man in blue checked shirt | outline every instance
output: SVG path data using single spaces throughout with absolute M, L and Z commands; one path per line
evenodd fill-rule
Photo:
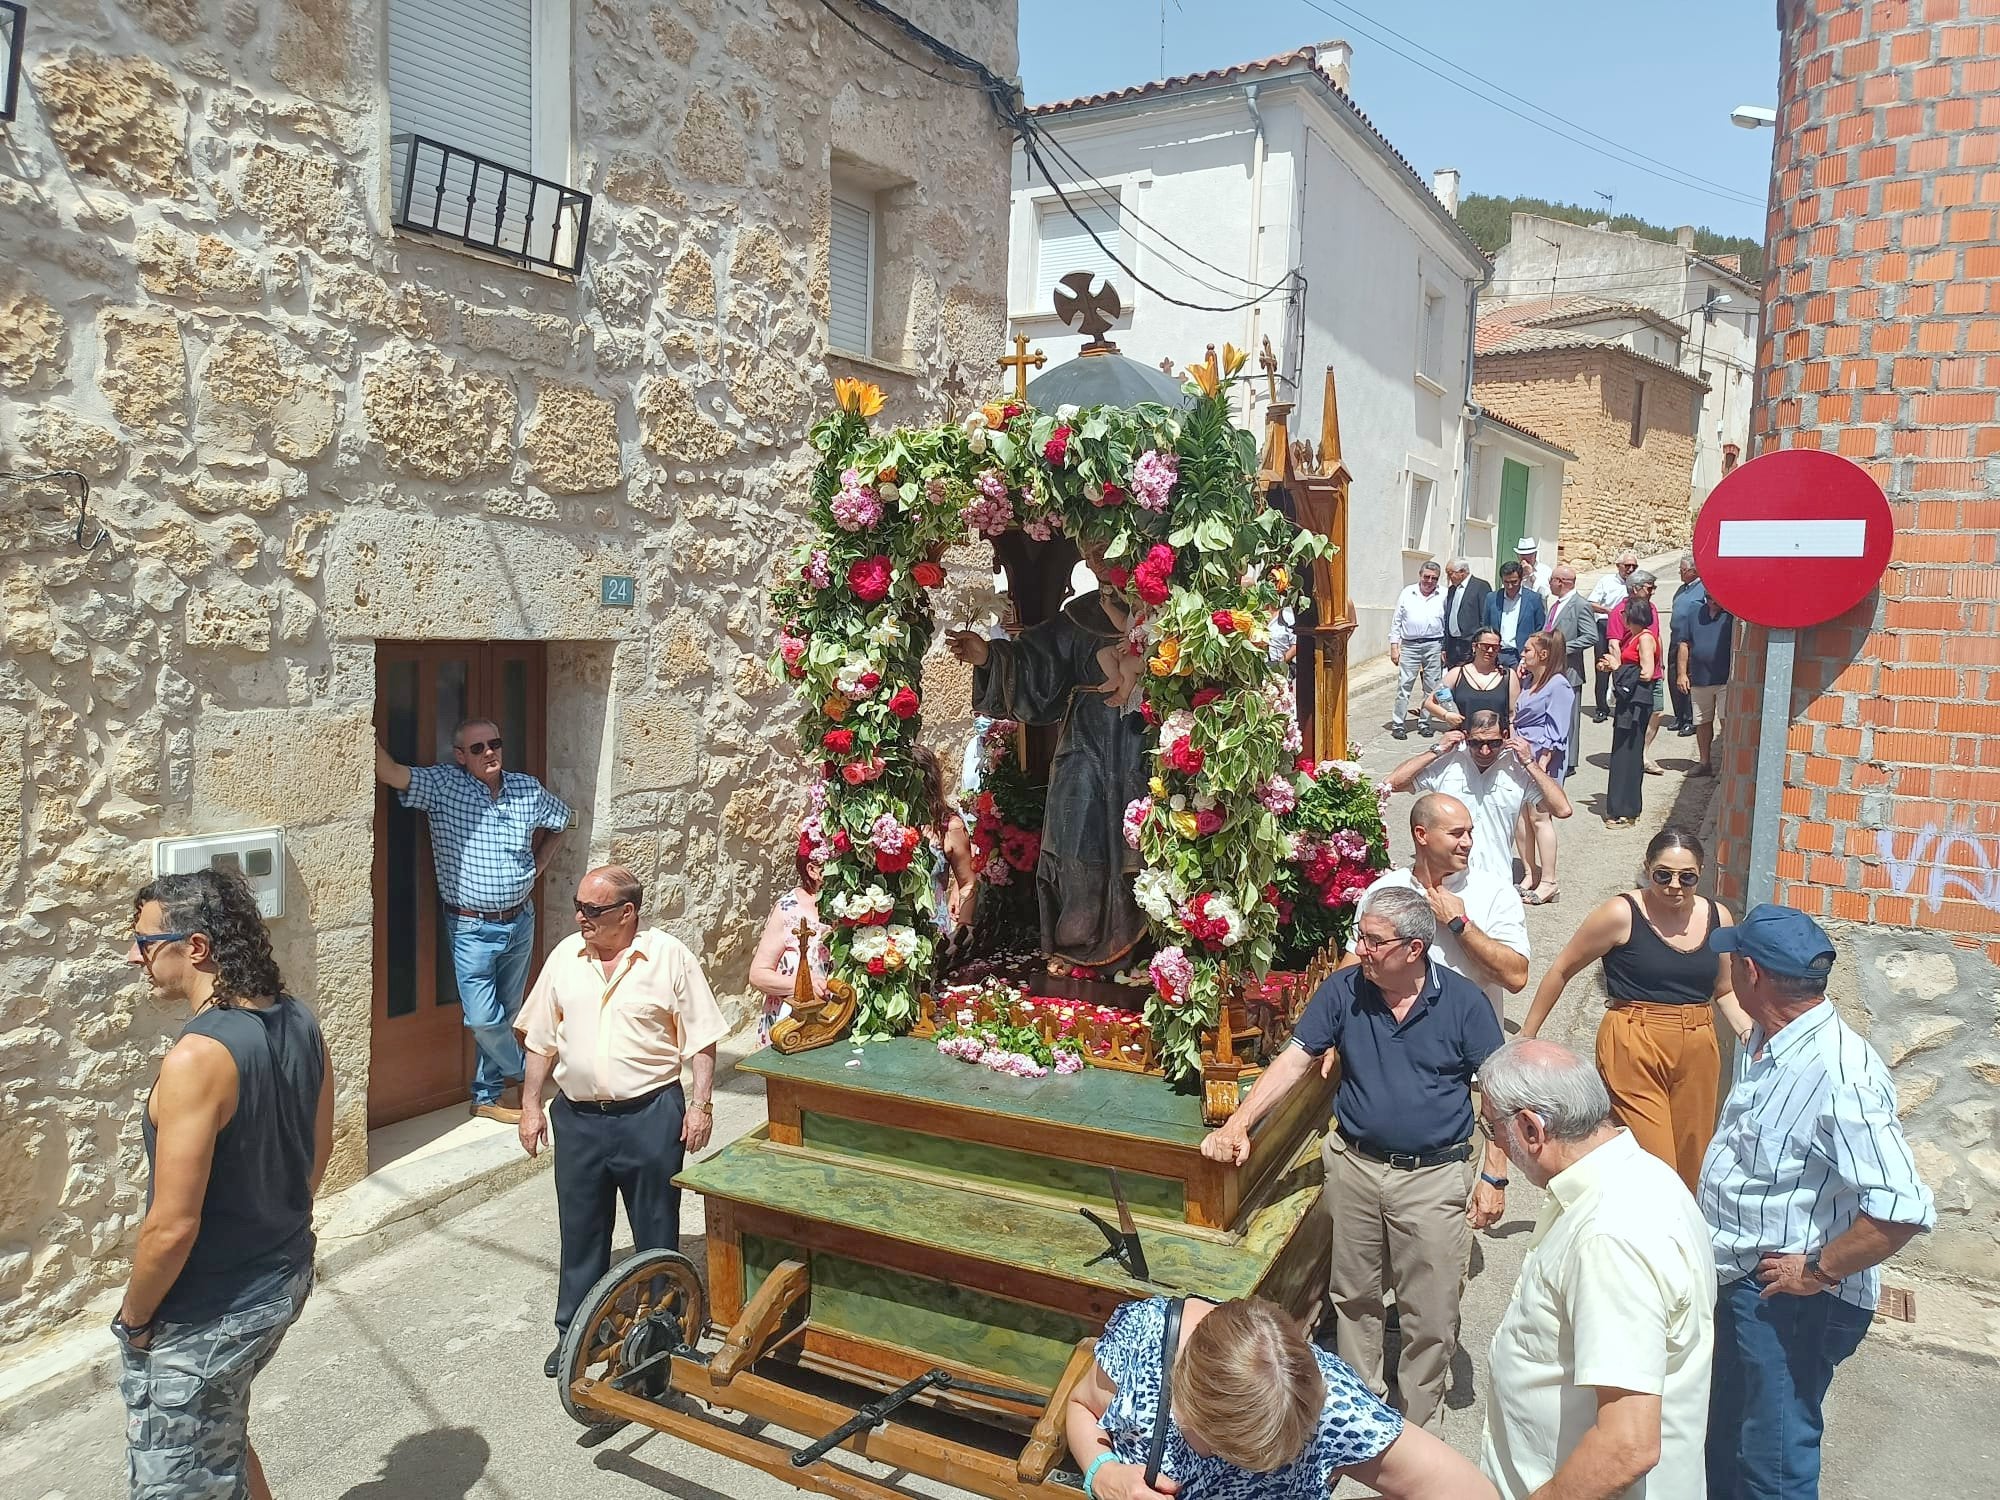
M 530 775 L 503 770 L 501 731 L 491 720 L 473 719 L 460 723 L 453 735 L 453 764 L 418 767 L 400 765 L 377 743 L 376 777 L 399 792 L 402 805 L 429 815 L 437 885 L 444 910 L 464 1022 L 474 1035 L 478 1053 L 471 1089 L 471 1114 L 513 1125 L 520 1120 L 518 1092 L 526 1061 L 512 1024 L 523 1002 L 536 925 L 531 893 L 571 819 L 571 809 Z
M 1820 925 L 1799 911 L 1767 903 L 1752 910 L 1740 924 L 1711 932 L 1709 948 L 1732 955 L 1734 994 L 1755 1025 L 1737 1060 L 1734 1083 L 1704 1163 L 1698 1199 L 1712 1236 L 1719 1282 L 1706 1460 L 1710 1500 L 1813 1500 L 1819 1492 L 1822 1404 L 1836 1366 L 1860 1346 L 1879 1298 L 1879 1265 L 1935 1223 L 1935 1206 L 1899 1127 L 1894 1088 L 1882 1059 L 1839 1016 L 1823 993 L 1836 951 Z

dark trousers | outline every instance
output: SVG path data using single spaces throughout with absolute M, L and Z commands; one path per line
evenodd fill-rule
M 1667 660 L 1669 665 L 1664 670 L 1672 711 L 1672 723 L 1677 730 L 1693 724 L 1691 696 L 1680 689 L 1677 674 L 1672 665 L 1678 654 L 1678 645 L 1670 646 Z
M 1607 791 L 1607 816 L 1614 818 L 1636 818 L 1641 815 L 1643 798 L 1645 733 L 1649 715 L 1629 711 L 1614 719 Z
M 1818 1500 L 1821 1461 L 1822 1405 L 1836 1366 L 1856 1351 L 1868 1329 L 1871 1313 L 1824 1293 L 1806 1297 L 1779 1295 L 1764 1300 L 1755 1277 L 1744 1277 L 1723 1288 L 1717 1302 L 1714 1329 L 1714 1363 L 1705 1453 L 1710 1500 Z
M 559 1094 L 553 1104 L 554 1166 L 561 1250 L 555 1325 L 565 1331 L 590 1289 L 609 1269 L 616 1197 L 622 1197 L 637 1249 L 678 1249 L 680 1191 L 672 1182 L 683 1166 L 684 1091 L 677 1082 L 631 1106 L 578 1106 Z
M 1608 630 L 1604 618 L 1600 617 L 1596 621 L 1597 635 L 1596 658 L 1598 662 L 1594 674 L 1594 705 L 1596 713 L 1603 715 L 1609 712 L 1608 695 L 1616 669 L 1607 670 L 1602 664 L 1603 655 L 1609 650 Z

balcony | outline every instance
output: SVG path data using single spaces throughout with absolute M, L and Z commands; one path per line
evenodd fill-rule
M 399 134 L 392 138 L 391 163 L 395 189 L 393 219 L 396 228 L 453 240 L 521 265 L 574 276 L 581 269 L 593 200 L 590 194 L 493 162 L 420 134 Z

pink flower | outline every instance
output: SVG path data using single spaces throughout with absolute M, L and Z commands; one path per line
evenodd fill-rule
M 1273 814 L 1282 816 L 1294 810 L 1297 805 L 1297 792 L 1292 782 L 1284 776 L 1274 775 L 1260 787 L 1257 794 L 1259 802 Z
M 1225 815 L 1218 809 L 1197 809 L 1195 816 L 1197 836 L 1206 837 L 1220 831 L 1225 824 Z
M 849 588 L 862 602 L 875 603 L 888 593 L 892 577 L 892 570 L 888 558 L 880 554 L 858 560 L 849 566 L 847 578 Z
M 850 532 L 868 530 L 883 518 L 883 505 L 877 495 L 863 483 L 859 471 L 850 467 L 841 475 L 841 489 L 831 503 L 830 509 L 837 525 Z
M 817 589 L 823 589 L 829 586 L 831 579 L 830 565 L 827 553 L 822 549 L 815 549 L 802 571 L 803 579 Z
M 1234 617 L 1231 611 L 1219 609 L 1212 612 L 1210 617 L 1212 626 L 1221 634 L 1231 634 L 1235 629 Z
M 1146 509 L 1158 512 L 1167 509 L 1169 495 L 1177 480 L 1178 461 L 1176 455 L 1159 450 L 1148 450 L 1135 461 L 1131 476 L 1132 495 L 1136 503 Z
M 1159 950 L 1149 964 L 1149 972 L 1161 1001 L 1171 1007 L 1178 1006 L 1186 996 L 1194 977 L 1193 965 L 1177 945 Z
M 1003 534 L 1014 521 L 1013 507 L 1005 479 L 997 470 L 989 468 L 981 473 L 975 482 L 977 493 L 962 513 L 969 527 L 983 535 L 994 537 Z
M 1130 848 L 1137 849 L 1140 845 L 1140 834 L 1153 809 L 1152 798 L 1143 796 L 1128 804 L 1123 817 L 1124 838 Z

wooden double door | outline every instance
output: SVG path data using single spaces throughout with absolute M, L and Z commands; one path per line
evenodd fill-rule
M 467 1100 L 475 1048 L 461 1018 L 447 929 L 442 919 L 427 815 L 402 807 L 396 792 L 379 784 L 374 831 L 374 974 L 368 1118 L 371 1129 Z M 504 767 L 546 779 L 546 648 L 537 642 L 384 642 L 377 644 L 375 729 L 390 756 L 404 765 L 451 764 L 454 729 L 468 717 L 490 718 L 501 729 Z

